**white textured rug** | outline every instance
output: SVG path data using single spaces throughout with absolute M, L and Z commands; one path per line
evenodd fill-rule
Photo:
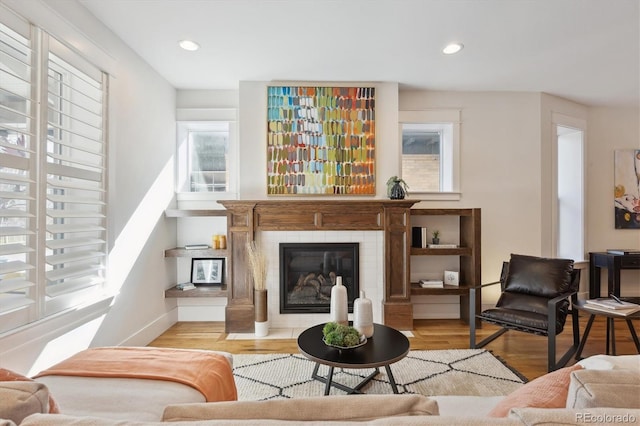
M 525 381 L 522 377 L 485 349 L 466 349 L 458 350 L 410 351 L 406 358 L 390 366 L 400 393 L 407 393 L 427 395 L 462 395 L 495 396 L 506 395 L 521 386 Z M 300 354 L 273 354 L 257 355 L 235 354 L 234 359 L 234 375 L 238 391 L 238 400 L 257 400 L 319 396 L 324 394 L 324 383 L 310 378 L 315 364 Z M 334 373 L 334 381 L 353 387 L 371 373 L 374 369 L 336 369 Z M 364 393 L 381 394 L 391 394 L 392 390 L 387 377 L 385 369 L 381 367 L 379 375 L 363 388 Z M 329 367 L 321 366 L 318 374 L 325 377 Z M 332 387 L 331 395 L 345 394 L 340 390 Z

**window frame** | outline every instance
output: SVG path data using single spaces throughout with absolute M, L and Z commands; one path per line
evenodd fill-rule
M 402 175 L 402 142 L 403 124 L 425 124 L 437 128 L 439 127 L 444 129 L 445 125 L 451 126 L 451 131 L 450 140 L 441 139 L 441 165 L 440 169 L 441 179 L 441 186 L 443 181 L 450 180 L 450 184 L 451 190 L 441 191 L 412 191 L 409 183 L 409 193 L 423 200 L 451 200 L 455 201 L 461 199 L 460 180 L 461 171 L 460 168 L 460 136 L 461 110 L 455 109 L 435 109 L 431 110 L 425 110 L 399 111 L 399 122 L 398 126 L 399 142 L 399 167 L 401 177 Z M 447 177 L 443 176 L 447 168 L 450 168 L 450 172 Z M 448 163 L 443 165 L 443 161 Z
M 559 168 L 558 139 L 561 135 L 557 132 L 559 127 L 572 130 L 581 133 L 580 153 L 581 155 L 577 164 L 579 164 L 579 175 L 581 186 L 579 195 L 581 203 L 579 215 L 580 228 L 581 234 L 579 243 L 583 254 L 576 256 L 571 256 L 575 262 L 581 262 L 587 260 L 587 255 L 586 251 L 588 236 L 587 220 L 586 179 L 586 168 L 587 162 L 586 158 L 587 134 L 587 124 L 586 120 L 570 116 L 555 112 L 552 112 L 551 121 L 551 140 L 552 144 L 551 157 L 551 176 L 552 180 L 551 209 L 551 256 L 556 257 L 566 254 L 560 252 L 561 239 L 563 235 L 566 235 L 566 230 L 560 229 L 562 224 L 560 219 L 562 206 L 558 187 L 559 183 Z
M 235 110 L 223 109 L 212 115 L 213 119 L 201 120 L 180 120 L 176 122 L 176 174 L 175 188 L 177 201 L 204 201 L 234 199 L 238 199 L 238 158 L 237 125 L 235 118 Z M 227 191 L 185 191 L 184 188 L 188 188 L 190 155 L 188 147 L 188 136 L 191 131 L 198 131 L 215 130 L 222 123 L 228 125 L 229 135 L 227 157 L 227 174 L 228 180 Z

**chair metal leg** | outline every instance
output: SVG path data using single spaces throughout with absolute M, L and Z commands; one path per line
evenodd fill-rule
M 569 360 L 579 349 L 579 333 L 577 311 L 572 308 L 568 313 L 572 318 L 573 344 L 561 357 L 560 360 L 556 361 L 556 339 L 557 335 L 556 330 L 556 313 L 555 304 L 553 307 L 549 305 L 548 320 L 548 369 L 549 372 L 557 370 L 557 369 L 565 366 Z
M 480 348 L 484 347 L 484 346 L 497 338 L 509 330 L 505 328 L 501 328 L 501 329 L 492 334 L 476 344 L 474 348 Z

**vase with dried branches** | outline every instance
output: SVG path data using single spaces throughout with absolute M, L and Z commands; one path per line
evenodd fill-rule
M 249 268 L 254 284 L 254 297 L 255 319 L 255 335 L 262 338 L 268 334 L 268 320 L 267 297 L 266 281 L 267 273 L 267 263 L 265 254 L 257 245 L 255 241 L 249 241 L 246 246 Z

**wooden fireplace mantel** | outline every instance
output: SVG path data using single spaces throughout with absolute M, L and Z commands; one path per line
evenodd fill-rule
M 256 231 L 349 230 L 376 230 L 384 232 L 384 298 L 382 302 L 383 323 L 397 329 L 410 330 L 413 326 L 413 311 L 410 299 L 411 292 L 408 257 L 410 252 L 410 209 L 417 201 L 409 200 L 327 200 L 320 198 L 312 200 L 232 200 L 218 201 L 227 209 L 228 263 L 228 301 L 225 313 L 225 332 L 254 332 L 253 282 L 248 271 L 245 246 L 248 241 L 254 241 Z

